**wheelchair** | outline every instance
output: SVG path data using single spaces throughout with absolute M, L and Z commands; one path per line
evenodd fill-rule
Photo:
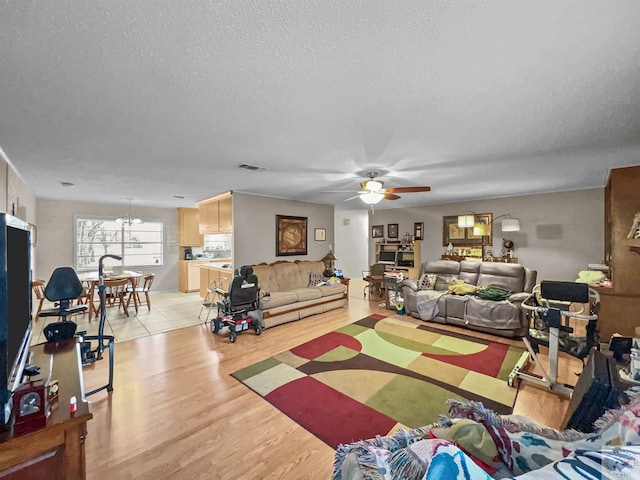
M 262 327 L 259 320 L 248 315 L 259 308 L 259 289 L 257 276 L 253 274 L 253 269 L 249 266 L 245 266 L 240 269 L 239 274 L 234 277 L 230 283 L 228 291 L 222 294 L 223 296 L 222 300 L 218 302 L 218 307 L 217 318 L 213 319 L 211 323 L 211 329 L 212 333 L 217 334 L 224 326 L 228 327 L 229 333 L 229 337 L 232 344 L 236 342 L 238 333 L 247 330 L 251 326 L 254 330 L 256 335 L 262 334 Z

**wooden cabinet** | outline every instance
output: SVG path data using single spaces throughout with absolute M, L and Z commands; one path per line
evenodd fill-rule
M 631 239 L 627 238 L 633 222 L 634 215 L 640 211 L 640 166 L 612 169 L 605 190 L 604 204 L 605 208 L 604 217 L 605 224 L 604 253 L 605 262 L 610 268 L 612 289 L 598 288 L 601 295 L 601 308 L 598 321 L 598 327 L 602 341 L 608 341 L 613 332 L 626 336 L 638 336 L 635 329 L 640 327 L 640 273 L 640 239 Z
M 30 348 L 33 355 L 32 364 L 41 367 L 40 374 L 32 378 L 36 380 L 49 378 L 58 380 L 59 389 L 58 400 L 54 401 L 45 427 L 20 436 L 15 436 L 5 431 L 0 437 L 0 477 L 4 479 L 41 479 L 80 480 L 86 478 L 85 448 L 84 444 L 87 433 L 87 421 L 92 418 L 90 405 L 84 398 L 82 372 L 80 361 L 79 346 L 77 339 L 73 339 L 52 344 L 41 344 Z M 73 415 L 69 410 L 69 403 L 72 396 L 77 398 L 77 410 Z
M 216 196 L 209 199 L 198 202 L 199 216 L 199 234 L 232 233 L 232 197 L 230 192 L 222 195 Z
M 179 260 L 179 291 L 187 293 L 198 291 L 200 288 L 200 267 L 210 261 L 208 260 L 193 260 L 189 261 L 185 260 Z
M 233 276 L 232 270 L 213 267 L 203 266 L 200 270 L 200 296 L 204 299 L 207 293 L 207 289 L 212 280 L 224 279 L 223 283 L 225 290 L 227 289 Z
M 199 210 L 196 208 L 178 208 L 178 230 L 179 246 L 191 247 L 194 246 L 203 246 L 204 242 L 203 236 L 199 231 L 200 222 L 199 219 Z
M 420 241 L 415 241 L 410 243 L 400 243 L 382 242 L 376 243 L 375 259 L 376 263 L 381 261 L 381 252 L 389 253 L 393 254 L 389 258 L 393 257 L 394 264 L 389 267 L 406 271 L 408 278 L 416 278 L 418 277 L 421 260 L 420 245 Z

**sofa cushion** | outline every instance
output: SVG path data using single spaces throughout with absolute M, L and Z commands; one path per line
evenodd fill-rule
M 258 285 L 262 293 L 269 292 L 275 292 L 282 291 L 276 279 L 275 272 L 271 266 L 267 265 L 254 265 L 253 268 L 253 272 L 258 278 Z
M 267 296 L 263 296 L 261 300 L 261 308 L 264 310 L 281 306 L 295 303 L 298 301 L 298 297 L 296 293 L 292 291 L 273 291 Z
M 460 272 L 460 263 L 455 261 L 445 260 L 439 260 L 437 261 L 426 262 L 424 270 L 424 273 L 433 273 L 437 274 L 435 290 L 442 291 L 447 291 L 450 282 L 455 278 L 457 278 Z
M 465 315 L 465 305 L 467 300 L 467 296 L 462 296 L 446 295 L 446 311 L 447 317 L 455 317 L 460 319 L 464 319 Z
M 296 261 L 295 264 L 297 265 L 302 277 L 311 273 L 319 274 L 323 274 L 326 269 L 324 262 L 320 261 Z
M 308 284 L 308 274 L 303 277 L 300 272 L 298 265 L 294 263 L 284 262 L 286 263 L 277 263 L 272 266 L 276 278 L 281 291 L 290 291 L 299 288 L 305 288 Z
M 481 262 L 473 261 L 460 261 L 460 271 L 457 278 L 462 280 L 466 283 L 473 285 L 477 285 L 478 276 Z
M 345 292 L 346 288 L 343 284 L 336 285 L 326 285 L 311 287 L 320 291 L 322 297 L 325 297 L 337 294 L 341 294 Z
M 513 292 L 520 292 L 524 291 L 525 268 L 522 265 L 516 264 L 493 262 L 483 262 L 480 267 L 477 284 L 479 286 L 488 287 L 492 286 L 496 287 L 500 287 Z
M 315 287 L 310 288 L 300 288 L 294 289 L 287 291 L 294 293 L 296 296 L 298 301 L 304 301 L 317 299 L 323 297 L 319 289 Z

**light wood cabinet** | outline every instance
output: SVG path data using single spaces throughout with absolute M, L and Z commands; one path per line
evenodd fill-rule
M 612 288 L 597 288 L 601 295 L 601 309 L 599 313 L 598 325 L 601 341 L 608 341 L 613 332 L 626 336 L 638 336 L 635 330 L 640 326 L 640 318 L 637 313 L 640 309 L 640 275 L 640 239 L 627 239 L 635 214 L 640 211 L 640 166 L 612 169 L 605 190 L 604 207 L 605 232 L 604 247 L 605 262 L 610 268 L 610 276 L 612 280 Z
M 418 276 L 421 262 L 420 241 L 415 241 L 410 243 L 388 243 L 380 242 L 376 243 L 375 258 L 376 263 L 380 261 L 380 252 L 394 252 L 395 264 L 389 267 L 406 271 L 408 278 L 417 278 Z
M 198 202 L 199 216 L 199 234 L 228 233 L 232 233 L 232 198 L 231 194 L 224 194 L 226 195 L 213 197 L 209 199 Z
M 203 246 L 204 242 L 203 236 L 199 231 L 200 222 L 199 217 L 199 210 L 196 208 L 178 208 L 178 226 L 179 246 L 191 247 L 196 246 Z
M 179 260 L 179 291 L 187 293 L 198 291 L 200 288 L 200 267 L 210 261 L 208 260 L 193 260 L 189 261 L 183 260 Z
M 233 276 L 232 270 L 213 267 L 205 267 L 200 268 L 200 296 L 204 299 L 206 296 L 208 287 L 212 280 L 216 279 L 224 279 L 224 286 L 225 290 L 227 289 Z

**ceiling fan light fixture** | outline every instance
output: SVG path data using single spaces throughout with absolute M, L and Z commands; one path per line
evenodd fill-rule
M 382 189 L 383 185 L 381 181 L 375 180 L 368 180 L 365 185 L 365 189 L 369 191 L 370 192 L 377 192 Z
M 360 199 L 365 203 L 371 205 L 379 203 L 384 197 L 384 193 L 371 192 L 367 192 L 360 195 Z

